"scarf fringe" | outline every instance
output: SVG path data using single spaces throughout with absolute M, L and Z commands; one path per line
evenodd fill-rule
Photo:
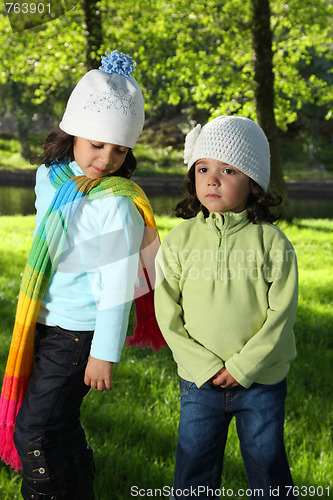
M 156 319 L 154 305 L 154 291 L 151 287 L 147 271 L 145 268 L 143 269 L 149 289 L 145 289 L 143 294 L 136 297 L 134 301 L 135 303 L 135 327 L 133 337 L 126 337 L 126 345 L 133 346 L 138 346 L 142 348 L 148 347 L 156 351 L 160 350 L 163 347 L 168 347 L 168 346 L 162 335 Z
M 136 328 L 135 329 L 133 336 L 126 338 L 126 345 L 133 346 L 131 347 L 137 346 L 142 348 L 147 347 L 157 351 L 164 347 L 169 347 L 161 334 L 161 333 L 157 324 L 155 317 L 150 317 L 140 322 L 140 327 Z M 149 332 L 149 335 L 146 333 Z
M 17 472 L 22 468 L 22 464 L 15 447 L 13 438 L 15 429 L 13 425 L 9 424 L 1 423 L 0 426 L 0 432 L 1 452 L 1 460 L 8 465 L 9 465 Z

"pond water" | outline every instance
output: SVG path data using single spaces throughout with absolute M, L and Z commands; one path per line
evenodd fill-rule
M 35 214 L 35 209 L 34 205 L 35 199 L 34 189 L 30 188 L 4 187 L 0 187 L 0 215 L 12 215 L 17 214 L 26 215 Z M 291 207 L 295 217 L 302 218 L 333 218 L 333 201 L 325 199 L 290 199 Z M 156 215 L 173 215 L 173 209 L 175 205 L 180 198 L 172 196 L 151 196 L 149 198 Z

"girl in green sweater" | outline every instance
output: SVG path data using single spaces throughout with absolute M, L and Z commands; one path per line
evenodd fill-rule
M 248 480 L 247 498 L 292 498 L 292 481 L 283 441 L 284 407 L 286 392 L 286 378 L 291 362 L 296 356 L 293 328 L 296 315 L 298 287 L 296 258 L 292 245 L 280 229 L 272 224 L 277 218 L 268 209 L 278 203 L 266 192 L 270 175 L 270 155 L 268 141 L 262 129 L 249 118 L 221 116 L 202 127 L 198 125 L 186 137 L 184 158 L 189 168 L 186 181 L 187 191 L 185 198 L 176 207 L 177 215 L 187 220 L 177 226 L 164 238 L 157 259 L 157 287 L 155 291 L 156 319 L 177 363 L 180 380 L 181 408 L 173 489 L 170 498 L 219 498 L 224 452 L 230 420 L 235 417 L 242 455 Z

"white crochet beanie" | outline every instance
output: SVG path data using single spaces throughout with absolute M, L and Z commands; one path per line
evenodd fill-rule
M 106 56 L 102 56 L 102 66 L 97 70 L 92 70 L 85 74 L 73 90 L 69 98 L 66 109 L 59 126 L 65 132 L 71 135 L 101 142 L 110 143 L 133 148 L 143 128 L 144 122 L 144 102 L 140 86 L 131 75 L 135 66 L 131 58 L 115 50 Z
M 207 123 L 203 128 L 198 124 L 195 128 L 188 133 L 185 140 L 184 159 L 184 163 L 188 165 L 188 170 L 197 160 L 205 158 L 218 160 L 233 166 L 245 174 L 256 182 L 266 191 L 269 183 L 270 173 L 270 153 L 269 144 L 266 136 L 262 129 L 252 120 L 244 117 L 234 116 L 220 116 Z

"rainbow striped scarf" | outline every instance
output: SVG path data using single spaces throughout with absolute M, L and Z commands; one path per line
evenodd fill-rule
M 159 239 L 152 210 L 145 194 L 133 181 L 120 177 L 108 177 L 92 181 L 84 176 L 75 176 L 67 163 L 60 165 L 51 165 L 49 173 L 50 181 L 58 189 L 35 235 L 24 272 L 21 284 L 12 339 L 3 382 L 0 404 L 0 459 L 18 471 L 22 467 L 13 440 L 16 417 L 26 392 L 33 369 L 34 332 L 42 298 L 54 272 L 70 222 L 84 197 L 95 198 L 110 196 L 126 196 L 134 202 L 145 222 L 144 240 L 142 244 L 139 270 L 139 277 L 146 277 L 143 288 L 136 290 L 135 302 L 136 306 L 136 326 L 134 335 L 126 342 L 131 345 L 149 346 L 157 350 L 166 344 L 160 333 L 154 314 L 151 275 L 154 257 L 159 244 Z M 144 251 L 144 259 L 141 258 Z

